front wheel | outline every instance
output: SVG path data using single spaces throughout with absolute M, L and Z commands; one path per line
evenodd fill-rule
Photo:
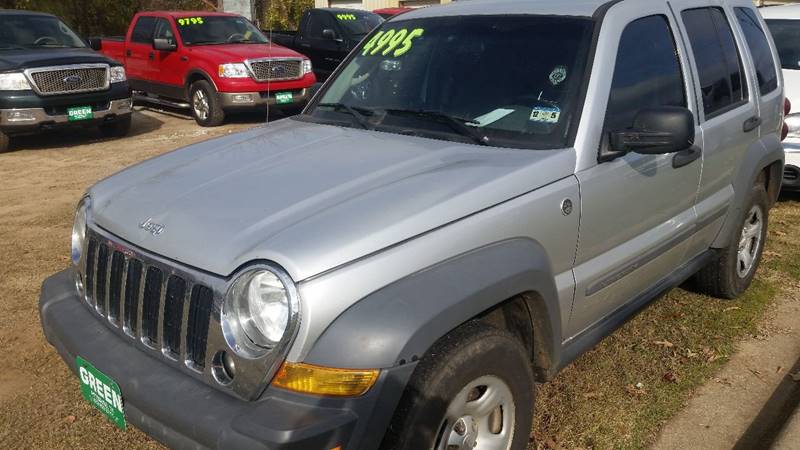
M 213 127 L 221 125 L 224 121 L 225 115 L 216 91 L 210 83 L 204 80 L 200 80 L 192 84 L 190 90 L 190 103 L 193 116 L 198 124 L 205 127 Z
M 521 450 L 528 446 L 533 412 L 534 390 L 533 373 L 527 351 L 516 338 L 505 331 L 479 323 L 468 323 L 445 336 L 430 350 L 417 367 L 398 407 L 382 445 L 382 449 L 415 450 Z

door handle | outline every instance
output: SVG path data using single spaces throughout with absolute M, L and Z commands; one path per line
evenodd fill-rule
M 129 48 L 127 51 L 126 49 L 126 56 L 130 57 L 131 55 L 132 57 L 132 52 Z
M 189 57 L 184 55 L 184 56 L 179 57 L 181 58 L 179 59 L 184 62 L 189 61 Z
M 154 60 L 155 54 L 154 52 L 150 52 L 149 54 L 149 58 L 150 60 Z
M 675 154 L 672 161 L 672 165 L 675 169 L 683 167 L 688 165 L 697 160 L 701 158 L 702 154 L 701 150 L 693 146 L 688 149 L 679 152 Z
M 758 116 L 753 116 L 745 121 L 743 125 L 743 130 L 744 132 L 748 132 L 752 131 L 760 126 L 762 122 L 761 118 Z
M 300 46 L 306 48 L 310 48 L 311 46 L 311 44 L 305 43 L 301 43 Z

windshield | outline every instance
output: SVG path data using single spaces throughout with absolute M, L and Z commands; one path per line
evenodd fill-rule
M 766 22 L 773 36 L 775 44 L 777 48 L 783 69 L 800 70 L 800 21 L 794 20 L 786 20 L 766 19 Z
M 40 15 L 9 14 L 0 16 L 0 49 L 5 50 L 11 49 L 48 48 L 85 48 L 85 44 L 68 26 L 55 17 Z
M 371 32 L 374 28 L 382 23 L 383 19 L 378 15 L 374 13 L 352 11 L 345 13 L 335 13 L 334 16 L 340 25 L 349 36 L 363 36 Z
M 356 127 L 366 127 L 383 131 L 514 148 L 561 148 L 565 146 L 569 129 L 574 117 L 590 45 L 593 22 L 589 19 L 534 16 L 475 16 L 458 18 L 434 18 L 399 21 L 384 24 L 379 31 L 363 42 L 353 57 L 326 89 L 303 119 Z
M 239 43 L 250 44 L 264 44 L 269 42 L 265 36 L 249 21 L 243 17 L 237 16 L 188 16 L 175 19 L 178 30 L 185 45 L 210 45 Z

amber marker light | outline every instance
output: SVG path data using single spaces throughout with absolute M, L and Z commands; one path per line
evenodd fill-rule
M 284 362 L 273 379 L 272 385 L 284 389 L 300 393 L 324 396 L 339 397 L 356 397 L 364 394 L 373 386 L 379 375 L 379 370 L 373 369 L 344 369 L 323 367 L 300 363 Z

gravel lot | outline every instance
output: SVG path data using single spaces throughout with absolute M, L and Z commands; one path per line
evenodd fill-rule
M 251 127 L 263 122 L 263 115 L 237 117 L 225 127 L 210 129 L 199 128 L 194 121 L 178 114 L 139 110 L 135 112 L 132 136 L 117 140 L 102 139 L 92 130 L 64 132 L 17 139 L 12 152 L 0 156 L 0 290 L 3 294 L 0 327 L 0 349 L 6 359 L 5 370 L 0 371 L 0 448 L 161 448 L 138 430 L 119 431 L 81 397 L 77 381 L 42 336 L 37 309 L 39 288 L 43 278 L 69 265 L 69 235 L 75 205 L 86 188 L 98 180 L 134 163 L 192 143 Z M 729 314 L 732 303 L 710 303 L 682 291 L 676 291 L 658 305 L 643 314 L 559 376 L 555 383 L 541 390 L 536 425 L 539 440 L 550 447 L 639 447 L 659 425 L 638 426 L 637 411 L 646 411 L 647 396 L 625 390 L 628 383 L 639 380 L 642 372 L 619 377 L 619 367 L 649 367 L 657 361 L 650 353 L 637 353 L 637 343 L 656 340 L 673 327 L 670 322 L 678 313 L 684 320 L 708 316 L 718 309 L 718 314 Z M 796 196 L 780 203 L 775 219 L 783 222 L 783 238 L 795 233 L 800 204 Z M 624 424 L 604 431 L 602 425 L 620 411 L 630 413 Z M 656 367 L 651 375 L 653 386 L 660 382 L 661 367 Z M 632 430 L 646 427 L 646 437 L 627 436 Z M 608 414 L 597 416 L 598 408 L 609 408 Z M 678 393 L 682 402 L 692 387 Z M 592 440 L 599 435 L 607 435 L 611 441 Z M 667 355 L 661 359 L 674 365 L 674 357 Z M 608 392 L 598 389 L 598 384 L 608 386 Z M 679 346 L 679 338 L 669 338 Z M 620 361 L 620 351 L 628 357 Z

